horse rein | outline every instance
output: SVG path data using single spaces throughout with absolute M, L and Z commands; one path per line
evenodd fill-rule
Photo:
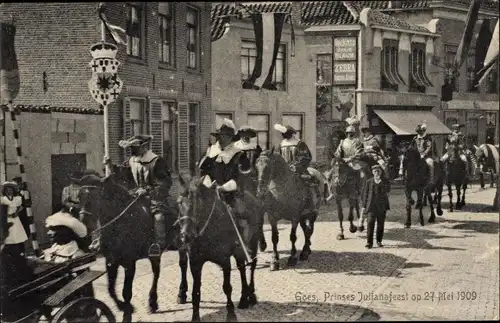
M 212 205 L 210 213 L 208 217 L 208 218 L 200 231 L 196 233 L 196 238 L 200 237 L 204 232 L 206 230 L 215 210 L 216 205 L 218 198 L 220 201 L 220 196 L 218 192 L 217 193 L 217 197 L 214 201 Z M 179 209 L 179 215 L 178 219 L 175 223 L 180 223 L 181 221 L 188 220 L 188 219 L 197 225 L 197 221 L 192 217 L 188 215 L 183 216 L 179 216 L 181 215 L 180 206 Z M 193 211 L 195 214 L 197 211 L 197 203 L 195 203 L 195 207 Z M 183 202 L 180 198 L 177 203 L 180 205 Z

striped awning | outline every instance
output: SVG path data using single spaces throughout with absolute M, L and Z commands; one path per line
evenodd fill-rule
M 413 111 L 395 109 L 387 110 L 381 110 L 375 109 L 374 111 L 387 125 L 390 128 L 398 135 L 416 135 L 416 126 L 425 122 L 427 126 L 427 134 L 450 134 L 451 130 L 438 119 L 431 111 L 427 110 Z

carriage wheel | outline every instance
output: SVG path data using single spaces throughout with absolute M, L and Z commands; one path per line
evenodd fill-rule
M 79 298 L 67 304 L 58 311 L 51 322 L 53 323 L 72 322 L 116 322 L 115 317 L 109 307 L 101 301 L 96 299 L 87 297 L 88 298 Z

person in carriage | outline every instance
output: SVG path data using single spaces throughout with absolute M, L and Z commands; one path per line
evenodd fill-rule
M 295 137 L 297 131 L 292 127 L 288 125 L 284 126 L 280 124 L 275 124 L 274 128 L 281 133 L 283 139 L 279 145 L 279 150 L 280 154 L 288 164 L 294 173 L 304 180 L 311 189 L 309 191 L 309 197 L 312 213 L 317 213 L 317 207 L 315 206 L 318 199 L 320 199 L 321 193 L 319 188 L 320 180 L 311 174 L 308 170 L 308 168 L 312 159 L 312 155 L 309 148 L 305 142 Z
M 250 232 L 250 228 L 255 227 L 251 221 L 260 221 L 255 217 L 249 217 L 250 212 L 258 201 L 244 193 L 244 188 L 245 176 L 249 175 L 253 168 L 250 160 L 242 149 L 240 149 L 236 142 L 239 138 L 236 135 L 236 128 L 233 122 L 225 117 L 220 128 L 216 130 L 221 149 L 220 153 L 215 157 L 212 174 L 206 174 L 203 184 L 208 187 L 215 187 L 231 213 L 235 215 L 238 227 L 243 236 L 244 243 L 248 246 L 250 240 L 256 232 Z
M 372 133 L 367 125 L 360 128 L 364 136 L 362 144 L 363 144 L 364 152 L 365 155 L 372 160 L 374 165 L 379 165 L 383 168 L 383 173 L 388 179 L 389 173 L 387 167 L 387 163 L 384 152 L 381 147 L 380 143 L 376 137 Z
M 459 151 L 459 156 L 466 164 L 467 178 L 471 172 L 470 167 L 469 167 L 472 163 L 468 158 L 466 153 L 465 142 L 465 137 L 460 130 L 463 126 L 459 124 L 453 124 L 452 127 L 452 132 L 447 138 L 445 145 L 445 153 L 440 160 L 443 162 L 447 162 L 449 155 L 447 151 L 448 145 L 452 143 L 455 144 Z
M 153 137 L 148 135 L 137 135 L 125 140 L 121 140 L 118 145 L 124 149 L 130 149 L 132 155 L 123 165 L 113 165 L 109 158 L 104 159 L 104 164 L 110 166 L 112 172 L 129 184 L 137 196 L 148 195 L 151 205 L 151 213 L 154 218 L 154 241 L 149 248 L 148 257 L 159 257 L 166 246 L 165 216 L 171 213 L 169 209 L 168 203 L 169 192 L 172 185 L 171 173 L 167 163 L 166 159 L 153 153 L 149 146 Z
M 434 171 L 435 167 L 434 163 L 435 149 L 435 145 L 431 137 L 427 133 L 427 126 L 425 122 L 416 127 L 415 131 L 418 135 L 413 138 L 412 145 L 417 149 L 420 154 L 422 159 L 424 159 L 429 169 L 429 179 L 432 181 L 434 178 Z
M 69 213 L 61 211 L 50 216 L 46 219 L 46 227 L 48 230 L 48 234 L 54 244 L 48 249 L 44 250 L 42 258 L 48 262 L 59 263 L 68 261 L 79 257 L 85 255 L 82 246 L 81 248 L 82 239 L 87 236 L 87 227 L 79 220 Z

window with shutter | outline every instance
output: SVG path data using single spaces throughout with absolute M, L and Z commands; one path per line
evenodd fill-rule
M 128 97 L 124 97 L 123 102 L 123 114 L 124 118 L 123 119 L 123 139 L 127 139 L 131 137 L 132 135 L 132 126 L 130 112 L 130 98 Z M 123 155 L 125 160 L 126 160 L 131 157 L 130 156 L 130 152 L 128 149 L 124 149 Z
M 189 147 L 189 160 L 190 164 L 189 168 L 192 175 L 196 174 L 198 168 L 197 163 L 200 158 L 200 140 L 199 121 L 200 117 L 199 113 L 200 107 L 199 103 L 191 102 L 189 105 Z
M 189 158 L 190 154 L 189 149 L 189 106 L 187 102 L 179 102 L 178 107 L 178 123 L 177 121 L 178 129 L 178 154 L 179 174 L 189 173 L 189 167 L 190 163 Z
M 163 156 L 163 150 L 162 117 L 162 102 L 158 100 L 150 100 L 150 132 L 153 137 L 151 144 L 151 148 L 153 152 L 159 156 Z

